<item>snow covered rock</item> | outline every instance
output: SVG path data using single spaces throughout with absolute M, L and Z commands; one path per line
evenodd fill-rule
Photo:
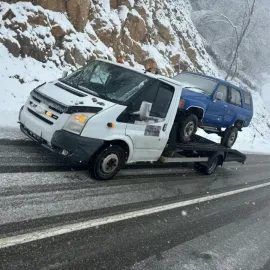
M 111 8 L 116 9 L 121 6 L 123 6 L 121 5 L 127 6 L 128 9 L 131 9 L 134 5 L 134 0 L 110 0 L 110 4 Z
M 71 0 L 67 1 L 65 0 L 33 0 L 31 1 L 23 1 L 26 2 L 30 2 L 35 5 L 38 5 L 46 9 L 63 13 L 67 13 L 67 14 L 74 26 L 78 31 L 83 31 L 83 30 L 87 23 L 90 5 L 90 1 L 88 0 Z M 5 0 L 5 2 L 11 3 L 22 2 L 19 0 L 15 0 L 11 1 Z M 42 24 L 37 22 L 36 24 Z
M 104 56 L 112 59 L 112 54 L 108 52 L 108 48 L 112 49 L 114 57 L 124 57 L 130 65 L 144 65 L 150 59 L 156 62 L 159 70 L 164 74 L 170 76 L 182 70 L 199 71 L 213 75 L 218 74 L 209 56 L 205 54 L 202 41 L 191 21 L 188 2 L 184 0 L 151 1 L 147 0 L 87 0 L 71 1 L 38 0 L 19 2 L 14 0 L 15 4 L 1 3 L 0 20 L 1 18 L 0 42 L 4 44 L 14 56 L 32 57 L 42 62 L 53 61 L 58 65 L 65 66 L 65 65 L 80 66 L 92 57 Z
M 136 10 L 133 10 L 133 12 L 128 13 L 125 26 L 126 26 L 130 34 L 130 36 L 133 40 L 141 42 L 144 42 L 146 37 L 147 31 L 146 25 L 144 20 Z

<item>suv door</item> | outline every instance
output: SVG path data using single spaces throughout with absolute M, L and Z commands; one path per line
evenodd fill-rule
M 210 101 L 206 112 L 205 115 L 203 123 L 204 123 L 210 126 L 219 127 L 223 127 L 225 126 L 227 121 L 226 116 L 228 112 L 228 102 L 227 104 L 228 96 L 228 87 L 224 84 L 219 83 L 219 85 L 213 94 L 213 96 L 212 101 Z M 222 98 L 218 100 L 217 97 L 217 93 L 221 93 L 223 94 Z
M 139 110 L 143 100 L 152 103 L 152 108 L 150 114 L 150 119 L 146 121 L 142 121 L 137 115 L 133 122 L 126 125 L 126 134 L 133 140 L 134 150 L 132 160 L 137 161 L 153 161 L 158 159 L 161 155 L 165 147 L 168 140 L 171 127 L 170 124 L 174 121 L 170 121 L 174 112 L 173 109 L 178 108 L 175 106 L 170 106 L 172 102 L 177 102 L 175 92 L 175 88 L 172 86 L 162 82 L 156 82 L 140 96 L 133 102 L 132 111 L 134 112 Z
M 241 116 L 243 112 L 243 108 L 241 92 L 235 88 L 231 87 L 230 86 L 229 97 L 229 108 L 227 117 L 228 119 L 229 126 L 232 126 L 235 122 L 237 120 L 241 120 L 242 117 Z

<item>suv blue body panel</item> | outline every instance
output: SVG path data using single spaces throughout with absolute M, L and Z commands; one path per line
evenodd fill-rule
M 188 110 L 192 108 L 198 108 L 203 110 L 203 117 L 200 124 L 207 126 L 223 128 L 227 128 L 232 126 L 238 121 L 242 121 L 244 127 L 249 126 L 253 116 L 253 102 L 251 93 L 248 92 L 226 81 L 212 77 L 196 73 L 187 72 L 183 73 L 184 74 L 191 74 L 215 80 L 217 84 L 214 90 L 211 95 L 196 91 L 196 89 L 193 91 L 189 89 L 183 88 L 181 98 L 185 100 L 184 107 L 180 110 Z M 227 87 L 227 101 L 218 100 L 214 101 L 215 94 L 218 90 L 220 85 Z M 230 102 L 231 91 L 235 91 L 235 90 L 239 92 L 241 96 L 241 105 Z

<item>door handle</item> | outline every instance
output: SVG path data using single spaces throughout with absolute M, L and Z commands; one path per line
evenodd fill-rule
M 226 108 L 228 108 L 228 106 L 226 105 L 223 106 Z

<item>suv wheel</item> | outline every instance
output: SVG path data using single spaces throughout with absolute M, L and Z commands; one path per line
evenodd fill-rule
M 190 141 L 192 137 L 196 132 L 198 127 L 198 117 L 192 114 L 181 120 L 183 121 L 179 122 L 178 128 L 179 140 L 181 142 L 182 142 L 186 143 Z
M 234 144 L 237 138 L 238 134 L 238 129 L 235 127 L 229 127 L 231 128 L 227 128 L 224 133 L 221 143 L 224 146 L 231 148 Z

